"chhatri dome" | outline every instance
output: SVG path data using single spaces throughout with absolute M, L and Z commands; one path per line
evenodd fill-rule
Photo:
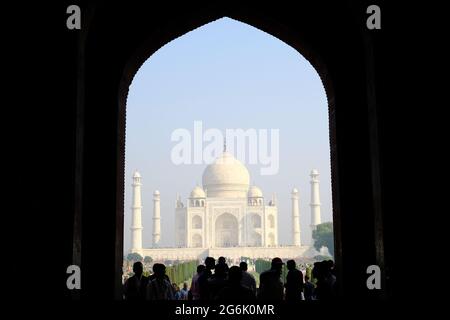
M 204 191 L 200 186 L 196 186 L 191 192 L 190 194 L 190 198 L 206 198 L 206 195 Z
M 251 198 L 259 198 L 263 197 L 263 194 L 260 188 L 256 186 L 251 186 L 248 192 L 248 197 Z
M 203 187 L 207 192 L 209 197 L 240 198 L 246 198 L 250 182 L 250 176 L 246 167 L 230 153 L 225 151 L 211 164 L 207 166 L 204 171 L 202 179 Z

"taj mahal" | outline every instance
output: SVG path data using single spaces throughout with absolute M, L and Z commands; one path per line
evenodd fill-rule
M 141 175 L 136 171 L 133 176 L 132 195 L 131 252 L 135 252 L 143 256 L 149 256 L 156 260 L 172 259 L 177 260 L 200 259 L 210 256 L 223 256 L 234 259 L 242 257 L 259 258 L 277 257 L 288 258 L 295 258 L 312 256 L 318 253 L 311 246 L 301 244 L 300 229 L 299 192 L 295 187 L 291 192 L 292 229 L 292 245 L 278 245 L 278 217 L 277 200 L 274 194 L 267 202 L 261 189 L 256 186 L 250 186 L 250 175 L 245 165 L 226 150 L 204 169 L 201 185 L 194 188 L 185 202 L 178 195 L 175 204 L 175 248 L 160 248 L 161 226 L 160 192 L 156 190 L 153 194 L 153 217 L 152 248 L 142 248 L 142 232 Z M 310 228 L 314 230 L 321 222 L 318 171 L 313 169 L 310 174 L 311 180 L 311 200 L 310 204 L 311 216 Z

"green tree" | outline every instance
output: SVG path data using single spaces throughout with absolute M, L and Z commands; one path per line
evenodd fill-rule
M 315 255 L 313 259 L 319 262 L 320 261 L 329 260 L 333 258 L 331 256 L 319 255 Z
M 317 251 L 320 251 L 320 248 L 323 246 L 327 247 L 331 255 L 334 255 L 334 245 L 333 230 L 333 226 L 332 222 L 327 222 L 317 225 L 316 230 L 313 231 L 314 246 Z
M 127 260 L 130 261 L 136 262 L 138 261 L 142 261 L 143 259 L 143 257 L 138 253 L 129 253 L 127 256 Z

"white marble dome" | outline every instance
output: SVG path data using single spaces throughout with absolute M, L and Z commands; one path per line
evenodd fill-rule
M 248 197 L 251 198 L 258 198 L 263 197 L 263 194 L 260 188 L 256 186 L 251 186 L 248 192 Z
M 240 198 L 245 198 L 249 189 L 250 176 L 246 167 L 230 153 L 225 152 L 217 158 L 212 164 L 208 165 L 204 171 L 202 179 L 203 188 L 208 191 L 208 197 Z
M 204 198 L 206 197 L 206 193 L 204 191 L 200 186 L 196 186 L 191 192 L 190 194 L 190 198 Z

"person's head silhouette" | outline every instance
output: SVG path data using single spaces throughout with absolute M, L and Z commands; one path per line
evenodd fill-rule
M 334 261 L 332 260 L 327 260 L 326 262 L 327 266 L 330 271 L 334 269 Z
M 156 277 L 157 278 L 164 278 L 165 276 L 166 268 L 164 264 L 163 264 L 158 263 L 153 265 L 153 270 Z
M 133 271 L 136 276 L 139 277 L 142 275 L 143 271 L 143 265 L 142 263 L 138 261 L 133 264 Z
M 284 264 L 281 259 L 282 258 L 276 257 L 272 259 L 271 265 L 271 269 L 273 270 L 277 270 L 277 271 L 281 272 L 282 268 Z
M 215 273 L 214 273 L 216 277 L 226 277 L 226 265 L 224 264 L 217 264 L 215 267 Z
M 287 264 L 287 269 L 290 270 L 295 270 L 296 268 L 296 264 L 295 260 L 288 260 L 286 266 Z
M 215 259 L 212 257 L 207 257 L 205 260 L 205 265 L 206 269 L 211 270 L 215 268 Z
M 242 277 L 242 269 L 237 266 L 232 266 L 229 270 L 228 275 L 229 283 L 232 285 L 239 285 L 241 281 Z
M 225 257 L 222 256 L 218 258 L 218 264 L 226 264 L 226 260 Z
M 198 265 L 197 268 L 197 273 L 199 274 L 205 270 L 205 265 Z
M 247 271 L 248 267 L 247 263 L 243 261 L 241 261 L 239 266 L 242 271 Z

